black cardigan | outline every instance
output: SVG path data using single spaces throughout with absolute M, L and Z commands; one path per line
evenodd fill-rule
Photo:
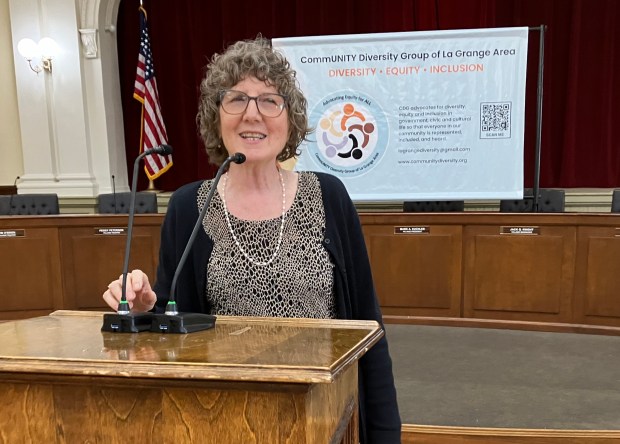
M 376 297 L 366 248 L 357 212 L 342 182 L 334 176 L 322 173 L 314 173 L 318 177 L 322 191 L 326 220 L 326 231 L 323 245 L 330 254 L 335 266 L 334 281 L 337 315 L 341 319 L 375 320 L 382 323 L 380 310 Z M 387 341 L 385 336 L 361 358 L 359 366 L 360 443 L 365 444 L 375 443 L 380 444 L 399 443 L 401 426 Z M 156 311 L 161 311 L 165 309 L 174 272 L 199 214 L 197 203 L 197 191 L 203 181 L 197 181 L 177 189 L 171 198 L 162 228 L 159 264 L 154 289 L 157 295 Z M 207 264 L 213 247 L 213 242 L 203 229 L 199 229 L 193 246 L 177 281 L 176 298 L 178 311 L 210 313 L 205 296 Z

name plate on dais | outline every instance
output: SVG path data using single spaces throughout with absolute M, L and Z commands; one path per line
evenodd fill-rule
M 430 234 L 430 227 L 426 226 L 397 226 L 399 227 L 394 227 L 394 234 Z
M 24 237 L 25 235 L 25 230 L 23 229 L 18 229 L 14 230 L 0 230 L 0 238 L 5 238 Z
M 537 226 L 502 226 L 500 229 L 500 234 L 528 235 L 540 235 L 540 228 Z
M 95 228 L 95 235 L 115 236 L 118 235 L 126 235 L 127 229 L 124 227 L 106 227 L 102 228 Z

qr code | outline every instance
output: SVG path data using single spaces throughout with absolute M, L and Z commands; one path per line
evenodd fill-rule
M 494 103 L 481 103 L 480 125 L 481 133 L 480 138 L 510 138 L 511 122 L 511 102 L 496 102 Z

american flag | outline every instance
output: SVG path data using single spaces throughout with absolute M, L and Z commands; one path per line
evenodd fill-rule
M 148 30 L 146 11 L 141 5 L 139 9 L 140 17 L 140 46 L 134 90 L 134 98 L 142 103 L 142 111 L 140 152 L 164 144 L 168 143 L 166 130 L 161 111 Z M 169 169 L 172 165 L 172 156 L 151 155 L 145 157 L 145 170 L 149 180 L 154 180 Z

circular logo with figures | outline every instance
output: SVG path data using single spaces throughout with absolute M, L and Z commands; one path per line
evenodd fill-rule
M 310 145 L 310 157 L 320 166 L 327 170 L 344 176 L 351 177 L 363 174 L 367 172 L 378 163 L 385 153 L 388 141 L 388 124 L 384 112 L 374 100 L 365 94 L 349 91 L 341 91 L 329 95 L 317 103 L 310 114 L 310 122 L 316 129 L 315 136 L 317 142 Z

